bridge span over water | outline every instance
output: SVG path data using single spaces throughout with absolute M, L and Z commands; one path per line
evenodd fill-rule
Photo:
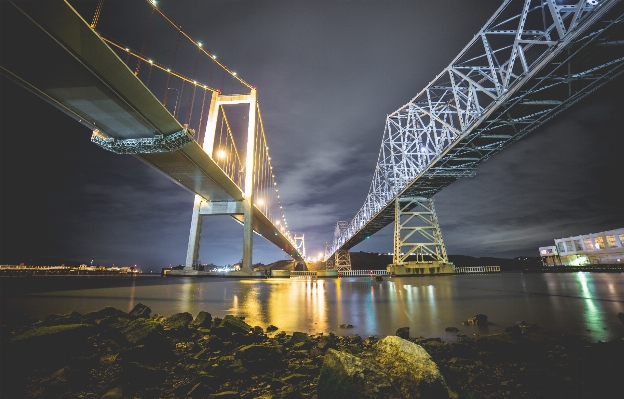
M 243 242 L 242 271 L 251 272 L 253 232 L 262 236 L 299 261 L 303 259 L 289 231 L 281 206 L 256 92 L 254 88 L 221 63 L 168 17 L 154 2 L 144 1 L 144 14 L 149 17 L 148 28 L 135 48 L 126 45 L 98 30 L 107 23 L 100 0 L 91 24 L 85 21 L 66 0 L 12 0 L 0 2 L 2 58 L 0 72 L 12 79 L 91 129 L 93 142 L 114 153 L 133 155 L 194 194 L 195 198 L 185 270 L 191 270 L 196 264 L 203 215 L 230 215 L 243 225 Z M 149 42 L 150 27 L 171 30 L 174 44 L 171 49 L 162 49 L 162 40 Z M 154 47 L 152 53 L 174 59 L 169 65 L 144 56 L 146 47 Z
M 505 0 L 483 27 L 449 65 L 411 100 L 386 118 L 381 147 L 369 191 L 363 205 L 351 221 L 341 221 L 336 224 L 333 242 L 327 245 L 325 259 L 338 270 L 351 268 L 347 251 L 394 221 L 394 266 L 409 265 L 407 256 L 416 255 L 419 262 L 447 264 L 448 260 L 433 203 L 433 195 L 460 178 L 474 176 L 479 165 L 622 73 L 624 69 L 624 3 L 618 0 Z

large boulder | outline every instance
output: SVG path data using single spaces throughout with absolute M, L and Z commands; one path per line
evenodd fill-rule
M 82 320 L 88 323 L 102 325 L 107 325 L 116 322 L 120 318 L 127 318 L 129 317 L 127 313 L 119 309 L 112 307 L 106 307 L 102 309 L 97 311 L 86 313 L 82 315 Z
M 220 324 L 220 327 L 224 327 L 228 329 L 231 333 L 245 334 L 249 333 L 252 327 L 239 318 L 232 315 L 226 315 Z
M 204 311 L 200 311 L 196 318 L 191 322 L 191 325 L 197 328 L 210 328 L 212 325 L 212 317 L 210 313 Z
M 485 326 L 488 324 L 488 320 L 487 315 L 482 314 L 478 314 L 468 319 L 468 323 L 480 326 Z
M 149 318 L 151 313 L 151 309 L 145 305 L 139 303 L 130 311 L 129 315 L 133 318 Z
M 146 347 L 155 346 L 165 346 L 169 344 L 163 333 L 164 330 L 162 325 L 157 321 L 149 319 L 139 318 L 128 323 L 121 331 L 129 343 L 136 345 L 145 345 Z
M 186 328 L 193 319 L 193 316 L 187 312 L 182 313 L 178 313 L 164 318 L 161 323 L 165 329 L 175 329 Z
M 457 394 L 448 387 L 436 364 L 422 347 L 411 342 L 395 336 L 389 336 L 377 342 L 374 346 L 372 354 L 360 358 L 347 353 L 329 349 L 324 357 L 323 364 L 318 382 L 318 396 L 329 399 L 336 398 L 420 398 L 458 398 Z
M 311 337 L 306 333 L 302 332 L 293 332 L 292 338 L 291 339 L 291 343 L 294 345 L 298 343 L 307 343 L 311 341 Z

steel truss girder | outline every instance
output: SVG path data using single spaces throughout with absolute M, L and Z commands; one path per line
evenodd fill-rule
M 393 265 L 404 264 L 410 255 L 416 255 L 418 263 L 430 260 L 449 262 L 434 207 L 434 202 L 432 198 L 416 197 L 398 197 L 395 201 L 395 221 Z M 408 248 L 404 252 L 403 248 Z
M 185 126 L 184 129 L 166 136 L 160 135 L 156 135 L 152 138 L 126 139 L 118 139 L 110 137 L 99 130 L 94 130 L 91 139 L 92 142 L 109 151 L 119 154 L 143 154 L 152 153 L 171 152 L 179 149 L 193 142 L 194 131 Z
M 583 0 L 571 5 L 560 5 L 554 0 L 506 0 L 465 48 L 431 83 L 409 102 L 387 117 L 380 152 L 367 198 L 351 222 L 334 240 L 326 255 L 331 256 L 338 248 L 350 248 L 393 221 L 392 201 L 398 196 L 421 196 L 430 197 L 459 178 L 474 175 L 476 167 L 507 146 L 521 138 L 624 71 L 624 46 L 609 46 L 609 52 L 600 52 L 601 43 L 620 43 L 624 13 L 621 0 Z

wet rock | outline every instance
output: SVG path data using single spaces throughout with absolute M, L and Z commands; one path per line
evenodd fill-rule
M 309 378 L 309 376 L 302 374 L 291 374 L 281 379 L 281 381 L 285 384 L 295 385 Z
M 353 328 L 353 325 L 349 324 L 340 324 L 339 327 L 342 328 Z
M 286 332 L 282 331 L 278 333 L 275 336 L 275 338 L 280 339 L 282 339 L 286 337 Z
M 164 330 L 162 325 L 158 322 L 154 320 L 141 318 L 132 321 L 123 329 L 121 331 L 129 343 L 139 345 L 164 347 L 168 346 L 168 341 L 163 334 Z
M 254 326 L 252 329 L 253 334 L 259 335 L 264 334 L 264 330 L 259 326 Z
M 210 334 L 219 337 L 221 340 L 226 341 L 231 340 L 232 334 L 232 333 L 229 329 L 225 327 L 219 326 L 220 327 L 215 327 L 211 329 Z
M 206 348 L 213 350 L 218 350 L 223 348 L 224 347 L 223 342 L 218 336 L 214 335 L 209 335 L 207 339 L 203 341 L 203 346 Z
M 327 336 L 323 336 L 319 337 L 317 342 L 316 345 L 320 350 L 324 351 L 330 348 L 335 348 L 336 346 L 337 338 L 334 334 L 330 332 Z
M 482 314 L 478 314 L 468 319 L 467 323 L 479 326 L 486 326 L 488 323 L 488 319 L 486 315 Z
M 123 387 L 119 386 L 110 390 L 104 394 L 101 398 L 102 399 L 123 399 Z
M 268 327 L 267 325 L 266 331 L 268 332 L 272 332 L 278 330 L 278 327 L 277 327 L 273 325 L 269 325 Z
M 173 329 L 177 329 L 186 328 L 193 319 L 193 316 L 187 312 L 179 313 L 164 318 L 161 322 L 164 328 L 168 330 Z
M 224 327 L 233 333 L 246 334 L 251 330 L 251 326 L 249 325 L 239 318 L 231 315 L 226 315 L 221 322 L 219 327 Z
M 445 331 L 450 332 L 459 332 L 459 329 L 455 327 L 447 327 L 446 326 Z
M 522 328 L 519 326 L 521 325 L 516 324 L 516 325 L 509 327 L 508 326 L 505 330 L 505 332 L 513 334 L 522 334 Z
M 51 314 L 46 316 L 40 325 L 47 326 L 51 326 L 73 324 L 81 324 L 81 314 L 77 312 L 73 312 L 63 315 Z
M 318 381 L 317 392 L 319 398 L 330 399 L 357 398 L 374 398 L 376 391 L 375 382 L 381 382 L 388 377 L 376 369 L 368 367 L 362 359 L 345 352 L 329 349 L 324 357 L 323 363 Z
M 325 356 L 318 383 L 318 397 L 331 399 L 348 397 L 365 398 L 392 398 L 396 397 L 411 398 L 458 398 L 457 394 L 448 387 L 436 364 L 422 347 L 411 342 L 395 336 L 389 336 L 379 341 L 374 345 L 373 352 L 370 356 L 360 358 L 346 353 L 333 350 L 329 350 Z
M 212 325 L 212 317 L 210 313 L 204 311 L 200 311 L 196 318 L 190 323 L 193 326 L 197 328 L 210 328 Z
M 151 313 L 151 309 L 145 305 L 139 303 L 129 312 L 129 316 L 133 318 L 149 318 Z
M 308 334 L 301 332 L 294 332 L 291 339 L 291 343 L 294 345 L 300 343 L 308 343 L 312 340 Z
M 21 354 L 28 360 L 43 357 L 67 356 L 85 352 L 91 349 L 87 339 L 95 333 L 95 329 L 92 325 L 84 324 L 66 324 L 68 325 L 44 326 L 34 328 L 12 338 L 10 342 L 10 350 Z M 36 357 L 31 359 L 30 355 Z
M 396 332 L 395 336 L 405 339 L 409 339 L 409 332 L 410 328 L 408 327 L 400 327 Z
M 236 352 L 236 357 L 242 361 L 242 366 L 252 371 L 256 371 L 262 369 L 272 368 L 278 365 L 282 355 L 282 351 L 278 348 L 273 346 L 269 346 L 252 344 L 253 345 L 248 345 L 241 348 Z
M 377 342 L 374 346 L 374 357 L 376 362 L 393 377 L 393 385 L 407 398 L 411 397 L 420 398 L 456 398 L 457 394 L 448 387 L 436 364 L 422 347 L 409 341 L 397 337 L 389 336 Z

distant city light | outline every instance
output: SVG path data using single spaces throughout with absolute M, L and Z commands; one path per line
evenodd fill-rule
M 217 156 L 220 160 L 221 159 L 225 158 L 227 154 L 226 153 L 224 150 L 218 150 L 217 152 Z

